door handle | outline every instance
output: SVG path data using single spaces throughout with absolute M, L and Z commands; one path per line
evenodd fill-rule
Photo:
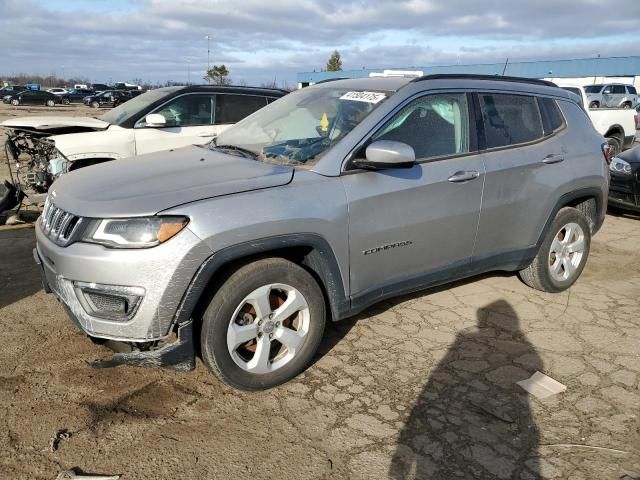
M 552 164 L 559 163 L 563 161 L 564 161 L 564 156 L 556 154 L 549 154 L 541 161 L 546 164 Z
M 479 177 L 479 171 L 459 171 L 456 172 L 448 178 L 448 181 L 454 183 L 460 183 L 469 181 L 475 179 Z

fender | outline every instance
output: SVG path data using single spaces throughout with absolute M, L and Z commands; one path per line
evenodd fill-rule
M 300 233 L 268 237 L 227 247 L 214 253 L 204 262 L 194 276 L 182 299 L 175 316 L 174 324 L 182 325 L 190 320 L 199 301 L 213 277 L 225 266 L 234 261 L 253 255 L 295 247 L 309 247 L 313 249 L 312 253 L 305 259 L 305 264 L 315 271 L 319 276 L 327 296 L 332 315 L 332 320 L 336 321 L 346 317 L 350 311 L 350 302 L 345 291 L 339 266 L 332 249 L 327 241 L 319 235 L 311 233 Z

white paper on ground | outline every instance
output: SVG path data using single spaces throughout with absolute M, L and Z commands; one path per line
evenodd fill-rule
M 544 399 L 559 393 L 566 391 L 567 387 L 559 382 L 544 374 L 538 371 L 536 371 L 530 378 L 516 382 L 520 386 L 529 393 L 539 399 Z

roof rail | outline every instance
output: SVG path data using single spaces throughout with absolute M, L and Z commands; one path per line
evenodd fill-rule
M 321 83 L 326 83 L 339 80 L 344 80 L 351 79 L 351 77 L 338 77 L 334 78 L 331 78 L 322 80 L 314 83 L 314 85 L 323 84 Z
M 480 80 L 501 81 L 519 83 L 524 83 L 548 86 L 557 87 L 555 83 L 549 81 L 523 77 L 519 77 L 496 75 L 474 74 L 432 74 L 413 79 L 411 82 L 415 82 L 427 80 L 465 79 Z

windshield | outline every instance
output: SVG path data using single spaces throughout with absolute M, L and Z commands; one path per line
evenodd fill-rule
M 585 89 L 586 93 L 599 93 L 603 87 L 603 85 L 591 85 L 589 86 L 585 86 Z
M 390 92 L 358 91 L 341 88 L 328 88 L 324 87 L 298 90 L 274 102 L 221 133 L 210 145 L 211 149 L 230 147 L 252 153 L 258 160 L 278 164 L 298 165 L 310 167 L 318 161 L 325 153 L 345 136 L 389 96 Z
M 151 90 L 128 101 L 112 109 L 99 117 L 99 119 L 112 124 L 118 124 L 144 109 L 155 102 L 169 95 L 181 87 L 171 87 L 169 88 L 162 88 Z

